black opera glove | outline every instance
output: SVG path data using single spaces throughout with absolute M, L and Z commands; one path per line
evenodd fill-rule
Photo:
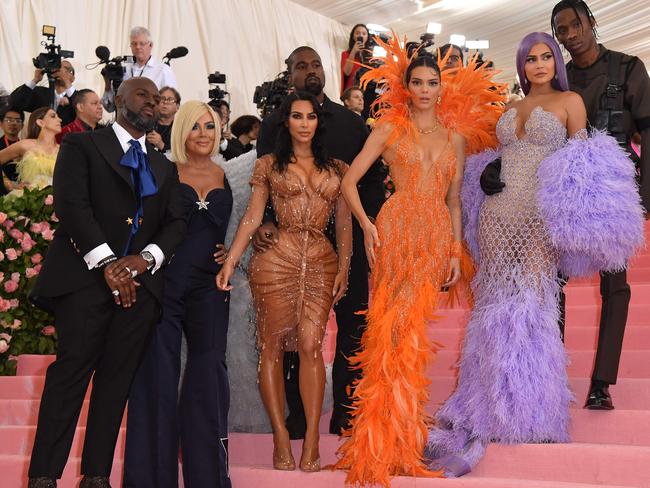
M 480 184 L 481 188 L 486 195 L 490 196 L 501 192 L 506 185 L 500 180 L 501 166 L 501 158 L 499 157 L 487 165 L 481 175 L 480 180 Z

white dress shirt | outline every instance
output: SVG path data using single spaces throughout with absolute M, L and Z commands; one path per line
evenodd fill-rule
M 123 81 L 135 77 L 145 77 L 151 79 L 156 85 L 159 90 L 166 86 L 177 88 L 177 82 L 173 71 L 170 66 L 151 57 L 142 67 L 136 63 L 124 63 L 125 71 Z M 114 101 L 114 94 L 112 90 L 104 91 L 101 102 L 104 107 L 108 112 L 113 112 L 115 108 Z
M 94 268 L 104 259 L 115 254 L 107 243 L 103 243 L 98 246 L 86 254 L 84 258 L 89 270 Z M 131 147 L 129 143 L 133 138 L 129 132 L 116 122 L 112 126 L 112 127 L 125 154 Z M 150 273 L 154 274 L 164 263 L 165 257 L 163 252 L 157 244 L 148 244 L 142 252 L 147 251 L 154 255 L 155 263 Z M 141 145 L 143 152 L 147 153 L 146 144 L 146 134 L 137 140 Z

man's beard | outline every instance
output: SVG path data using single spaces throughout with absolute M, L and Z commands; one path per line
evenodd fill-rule
M 122 108 L 122 114 L 127 121 L 137 129 L 146 132 L 153 130 L 156 124 L 156 117 L 147 117 L 139 114 L 129 109 L 124 105 Z
M 309 93 L 315 96 L 319 96 L 323 90 L 323 85 L 320 79 L 314 77 L 309 78 L 309 83 L 306 79 L 304 90 Z

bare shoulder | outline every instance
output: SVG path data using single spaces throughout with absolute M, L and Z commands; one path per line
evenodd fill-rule
M 522 100 L 513 100 L 507 103 L 505 107 L 505 111 L 507 111 L 513 108 L 517 109 L 523 104 L 524 100 L 525 99 L 520 99 Z
M 394 125 L 389 122 L 377 122 L 374 126 L 371 133 L 371 137 L 377 140 L 387 140 L 390 136 L 394 129 Z
M 573 106 L 584 106 L 584 102 L 582 98 L 578 93 L 571 91 L 566 91 L 561 93 L 559 98 L 564 103 Z
M 455 149 L 460 150 L 460 149 L 464 150 L 466 144 L 466 140 L 464 136 L 457 132 L 452 132 L 451 136 L 451 140 L 452 144 Z

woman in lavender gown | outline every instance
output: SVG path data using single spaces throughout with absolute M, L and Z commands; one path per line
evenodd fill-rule
M 558 270 L 575 277 L 604 269 L 621 268 L 643 239 L 643 215 L 634 186 L 632 163 L 612 138 L 602 133 L 586 134 L 586 109 L 579 95 L 570 91 L 560 48 L 553 38 L 544 33 L 531 33 L 522 40 L 517 53 L 517 68 L 526 98 L 513 103 L 502 116 L 495 131 L 503 148 L 468 159 L 462 194 L 465 239 L 479 267 L 473 283 L 474 303 L 463 345 L 457 389 L 436 414 L 437 426 L 430 430 L 427 452 L 431 468 L 443 469 L 448 477 L 464 475 L 480 460 L 489 442 L 516 443 L 568 442 L 570 392 L 567 375 L 567 358 L 558 327 Z M 479 177 L 487 163 L 501 156 L 501 179 L 505 185 L 500 193 L 485 197 L 479 186 Z

